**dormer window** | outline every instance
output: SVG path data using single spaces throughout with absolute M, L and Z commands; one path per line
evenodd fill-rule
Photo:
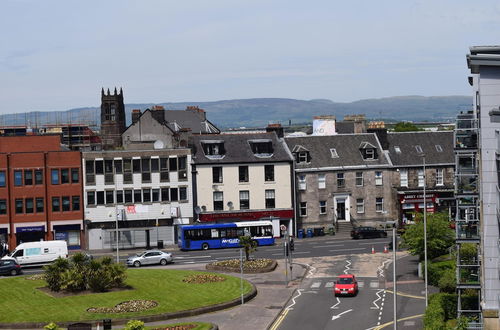
M 399 154 L 400 152 L 401 154 L 401 150 L 399 146 L 394 146 L 394 148 L 395 152 Z
M 204 153 L 207 158 L 222 158 L 225 154 L 224 141 L 216 140 L 212 140 L 210 141 L 201 141 L 202 148 Z
M 334 158 L 339 158 L 339 156 L 335 148 L 330 148 L 331 157 Z
M 309 153 L 305 151 L 297 153 L 297 162 L 300 163 L 307 163 L 309 158 Z
M 441 146 L 442 145 L 435 145 L 436 151 L 439 152 L 443 152 L 443 150 Z
M 422 147 L 420 145 L 416 145 L 415 148 L 417 152 L 417 153 L 422 154 L 423 152 Z
M 377 151 L 376 147 L 370 143 L 368 142 L 362 142 L 359 149 L 364 160 L 375 160 L 378 158 Z
M 260 157 L 271 157 L 273 154 L 273 150 L 272 141 L 270 140 L 262 139 L 260 140 L 250 140 L 249 143 L 252 151 L 255 156 Z

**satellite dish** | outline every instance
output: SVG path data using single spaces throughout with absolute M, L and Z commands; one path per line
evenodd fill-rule
M 164 142 L 160 140 L 156 140 L 154 143 L 154 149 L 164 149 Z
M 231 201 L 230 200 L 227 204 L 227 205 L 231 211 L 233 208 L 233 202 Z
M 204 204 L 201 208 L 203 212 L 206 212 L 207 208 Z
M 194 209 L 194 211 L 196 214 L 200 214 L 201 212 L 201 208 L 198 206 L 197 205 Z

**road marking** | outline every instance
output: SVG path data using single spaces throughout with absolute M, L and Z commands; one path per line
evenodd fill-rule
M 329 252 L 334 252 L 349 251 L 362 250 L 366 250 L 366 248 L 354 248 L 350 249 L 341 249 L 333 250 L 329 250 Z
M 281 314 L 278 318 L 270 328 L 270 330 L 276 330 L 282 322 L 288 313 L 289 311 L 289 309 L 285 309 L 285 310 L 281 312 Z
M 321 282 L 313 282 L 310 287 L 312 289 L 319 288 L 321 286 Z
M 288 306 L 287 309 L 292 309 L 292 308 L 296 303 L 295 299 L 299 297 L 300 296 L 302 291 L 304 290 L 302 289 L 298 289 L 297 292 L 298 294 L 292 298 L 292 302 L 291 305 Z
M 350 309 L 338 314 L 339 315 L 333 315 L 332 317 L 332 321 L 337 319 L 341 317 L 342 315 L 352 311 L 352 309 Z
M 390 258 L 389 260 L 385 260 L 378 268 L 377 266 L 377 274 L 382 277 L 385 277 L 384 272 L 385 264 L 389 262 L 391 262 Z
M 342 244 L 338 244 L 336 245 L 328 245 L 314 246 L 311 248 L 328 248 L 338 247 L 342 247 L 346 246 Z
M 398 291 L 397 294 L 398 296 L 402 296 L 411 298 L 420 299 L 425 299 L 425 297 L 423 296 L 419 296 L 408 294 L 401 292 Z M 385 290 L 389 293 L 394 294 L 394 292 L 390 290 Z M 425 294 L 425 291 L 424 292 Z
M 371 289 L 372 288 L 379 288 L 379 282 L 377 281 L 371 281 L 369 285 Z
M 316 271 L 316 268 L 307 264 L 306 264 L 308 268 L 308 276 L 307 274 L 306 278 L 309 278 L 313 276 L 315 271 Z
M 325 288 L 329 288 L 333 287 L 334 283 L 335 282 L 328 282 L 325 284 Z
M 194 261 L 189 261 L 185 262 L 182 263 L 186 264 L 193 264 L 197 262 Z
M 415 326 L 416 322 L 414 321 L 405 321 L 403 324 L 403 326 L 407 327 L 410 326 Z
M 344 274 L 348 274 L 348 270 L 350 269 L 351 262 L 350 260 L 346 260 L 346 264 L 344 272 Z
M 380 309 L 380 308 L 377 304 L 376 302 L 381 299 L 383 298 L 379 295 L 380 293 L 381 292 L 385 290 L 381 289 L 376 292 L 376 294 L 378 298 L 374 301 L 371 303 L 375 305 L 375 307 L 371 306 L 370 309 Z
M 359 282 L 358 280 L 358 286 L 359 288 L 363 288 L 364 286 L 364 281 Z
M 358 243 L 358 245 L 368 245 L 383 244 L 387 244 L 387 243 L 383 241 L 379 241 L 377 242 L 368 242 Z
M 335 305 L 331 306 L 331 309 L 338 309 L 338 307 L 336 307 L 340 304 L 340 300 L 337 296 L 336 298 L 337 302 Z
M 384 328 L 388 326 L 393 324 L 393 321 L 391 321 L 384 324 L 380 325 L 379 325 L 376 327 L 374 327 L 366 330 L 379 330 Z M 400 319 L 397 320 L 397 322 L 404 321 L 412 319 L 419 318 L 424 316 L 424 314 L 417 314 L 419 315 L 415 315 L 407 317 Z
M 295 252 L 291 253 L 294 255 L 299 254 L 308 254 L 312 252 L 308 251 L 306 252 Z
M 189 259 L 204 258 L 210 258 L 213 256 L 194 256 L 188 257 L 176 256 L 175 259 Z

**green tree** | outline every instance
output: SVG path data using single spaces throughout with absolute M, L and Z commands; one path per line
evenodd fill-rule
M 455 238 L 455 233 L 450 227 L 450 223 L 448 219 L 448 213 L 443 212 L 441 213 L 427 214 L 427 254 L 429 259 L 433 259 L 441 255 L 446 254 L 448 249 L 453 245 Z M 424 259 L 424 232 L 423 213 L 416 213 L 416 223 L 408 226 L 402 237 L 403 241 L 403 246 L 407 248 L 412 255 L 419 255 L 421 261 Z
M 420 131 L 422 130 L 412 123 L 408 122 L 398 122 L 394 127 L 394 131 L 397 132 L 405 132 L 416 131 Z
M 246 261 L 249 261 L 250 257 L 250 254 L 255 251 L 256 251 L 256 242 L 249 236 L 240 236 L 239 239 L 240 244 L 244 249 L 245 251 Z

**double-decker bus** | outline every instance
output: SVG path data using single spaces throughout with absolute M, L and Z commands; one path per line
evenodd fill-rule
M 254 221 L 250 222 L 242 222 L 230 223 L 210 224 L 188 225 L 180 226 L 178 233 L 178 245 L 181 250 L 205 250 L 213 248 L 217 248 L 240 247 L 239 240 L 239 236 L 250 236 L 257 246 L 274 245 L 274 240 L 272 228 L 272 223 L 269 221 Z

